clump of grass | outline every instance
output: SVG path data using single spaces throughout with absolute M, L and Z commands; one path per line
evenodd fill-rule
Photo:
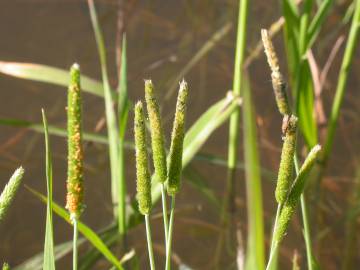
M 0 196 L 0 222 L 3 220 L 11 204 L 20 185 L 24 174 L 24 169 L 20 166 L 13 174 L 10 179 L 9 181 L 4 188 Z
M 73 270 L 77 270 L 77 240 L 78 236 L 77 221 L 84 209 L 83 199 L 84 195 L 83 178 L 83 161 L 84 159 L 82 141 L 82 103 L 80 83 L 80 68 L 78 64 L 74 64 L 70 70 L 70 84 L 68 90 L 67 122 L 68 136 L 68 173 L 67 184 L 66 207 L 69 211 L 74 230 L 73 241 Z

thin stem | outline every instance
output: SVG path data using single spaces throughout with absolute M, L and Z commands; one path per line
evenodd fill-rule
M 78 235 L 77 224 L 77 220 L 74 216 L 72 219 L 73 225 L 73 270 L 77 270 L 77 257 L 78 259 L 77 250 L 77 243 Z
M 161 187 L 162 200 L 163 216 L 164 227 L 165 239 L 165 247 L 167 246 L 168 234 L 168 222 L 167 205 L 166 195 L 165 184 L 163 183 L 162 182 Z
M 149 215 L 147 214 L 145 215 L 146 233 L 147 237 L 148 251 L 150 264 L 151 270 L 155 270 L 155 264 L 153 252 L 152 240 L 151 235 L 151 231 Z
M 311 236 L 309 224 L 307 207 L 306 204 L 304 193 L 302 193 L 300 198 L 301 202 L 302 220 L 303 218 L 304 234 L 305 244 L 306 248 L 307 258 L 308 270 L 313 270 L 313 266 L 312 261 L 314 260 L 313 255 L 311 240 Z M 294 162 L 296 174 L 297 176 L 299 172 L 299 163 L 297 155 L 295 153 L 294 158 Z
M 170 270 L 171 268 L 171 255 L 172 241 L 173 227 L 174 219 L 175 201 L 175 196 L 171 196 L 171 209 L 169 225 L 168 236 L 166 248 L 166 264 L 165 268 L 166 270 Z
M 272 263 L 276 256 L 275 255 L 277 252 L 278 245 L 275 240 L 274 237 L 277 227 L 278 219 L 281 211 L 282 205 L 283 204 L 278 204 L 277 210 L 274 223 L 273 230 L 272 239 L 270 248 L 269 257 L 268 263 L 266 269 L 270 269 Z

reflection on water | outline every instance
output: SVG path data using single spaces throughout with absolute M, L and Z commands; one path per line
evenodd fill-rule
M 229 22 L 236 22 L 237 1 L 157 1 L 145 2 L 130 1 L 127 21 L 129 84 L 129 93 L 133 101 L 143 96 L 143 78 L 151 78 L 161 93 L 166 130 L 169 135 L 175 98 L 163 99 L 178 74 L 213 33 Z M 68 68 L 75 61 L 81 65 L 82 72 L 95 78 L 100 78 L 99 64 L 87 8 L 86 1 L 18 1 L 1 2 L 0 15 L 0 59 L 8 61 L 33 62 Z M 353 67 L 339 128 L 333 157 L 323 187 L 326 192 L 325 207 L 329 216 L 329 233 L 324 236 L 342 245 L 343 232 L 342 225 L 335 221 L 343 217 L 344 199 L 354 174 L 356 151 L 359 147 L 359 103 L 358 78 Z M 197 269 L 210 269 L 219 227 L 217 213 L 209 202 L 189 185 L 183 185 L 183 191 L 178 198 L 179 213 L 176 218 L 174 248 L 179 260 Z M 4 223 L 0 224 L 0 258 L 15 266 L 43 249 L 45 207 L 22 187 Z M 22 119 L 40 122 L 41 116 L 40 109 L 45 108 L 51 125 L 65 126 L 65 110 L 66 98 L 64 88 L 56 86 L 20 80 L 0 75 L 1 102 L 0 117 Z M 190 86 L 189 126 L 210 105 L 225 95 L 226 91 L 231 88 L 233 64 L 235 33 L 233 28 L 228 35 L 185 76 Z M 45 180 L 43 136 L 26 130 L 2 127 L 0 135 L 1 140 L 0 171 L 1 187 L 15 168 L 21 163 L 27 170 L 23 183 L 45 193 Z M 262 165 L 276 172 L 278 163 L 281 140 L 279 133 L 280 120 L 275 107 L 265 58 L 261 55 L 249 68 L 257 111 Z M 86 210 L 82 219 L 93 228 L 98 230 L 111 222 L 110 183 L 106 146 L 91 143 L 86 145 Z M 111 83 L 116 86 L 115 47 L 117 5 L 115 0 L 109 1 L 96 1 L 107 44 Z M 260 36 L 260 28 L 268 26 L 277 19 L 280 13 L 277 1 L 258 1 L 251 1 L 251 11 L 248 41 L 249 49 L 255 46 Z M 64 138 L 51 137 L 54 169 L 54 200 L 64 205 L 66 170 L 66 142 Z M 226 171 L 223 167 L 217 167 L 197 160 L 192 166 L 207 182 L 220 197 L 223 193 Z M 84 95 L 85 129 L 93 131 L 103 116 L 103 100 L 90 95 Z M 227 125 L 217 131 L 204 146 L 203 151 L 225 157 L 227 150 Z M 295 219 L 290 238 L 285 241 L 283 250 L 284 262 L 288 265 L 294 249 L 304 246 L 301 238 L 300 221 Z M 266 217 L 266 231 L 270 232 L 271 220 L 275 206 L 272 183 L 263 177 Z M 237 201 L 242 232 L 246 234 L 246 213 L 243 177 L 240 171 L 237 177 L 239 181 Z M 145 237 L 143 228 L 139 227 L 130 233 L 130 241 L 141 255 L 141 260 L 146 266 Z M 71 239 L 71 229 L 63 221 L 54 217 L 55 242 L 59 243 Z M 325 109 L 328 113 L 334 90 L 334 84 L 339 63 L 339 58 L 330 72 L 331 76 L 324 93 Z M 127 151 L 127 176 L 130 197 L 134 195 L 134 169 L 133 151 Z M 156 252 L 160 259 L 163 253 L 162 226 L 158 218 L 153 225 Z M 326 248 L 321 261 L 323 265 L 339 263 L 339 249 Z M 324 63 L 330 49 L 326 45 L 324 50 L 314 52 L 320 64 Z M 281 41 L 279 37 L 275 41 L 280 55 L 284 59 Z M 65 267 L 70 260 L 66 259 L 61 267 Z M 359 66 L 358 56 L 353 64 Z M 223 262 L 225 267 L 229 266 L 229 262 Z M 131 129 L 127 136 L 131 138 Z M 329 266 L 324 269 L 336 269 Z

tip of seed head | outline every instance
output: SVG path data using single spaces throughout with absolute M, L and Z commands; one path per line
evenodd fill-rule
M 148 85 L 152 84 L 152 80 L 150 79 L 146 79 L 144 80 L 145 84 L 146 85 Z
M 179 83 L 180 87 L 180 91 L 181 91 L 187 88 L 187 83 L 184 78 L 183 78 L 181 82 Z
M 135 105 L 135 109 L 142 109 L 142 101 L 138 100 L 140 101 L 137 101 Z
M 78 63 L 74 63 L 71 68 L 76 70 L 80 70 L 80 65 Z
M 316 145 L 312 148 L 311 152 L 315 153 L 319 152 L 322 148 L 321 145 L 318 144 Z

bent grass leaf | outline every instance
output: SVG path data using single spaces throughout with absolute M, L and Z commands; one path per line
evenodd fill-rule
M 10 62 L 0 61 L 0 73 L 19 78 L 24 79 L 42 82 L 68 87 L 68 83 L 70 78 L 68 70 L 58 68 L 50 66 L 38 64 L 30 63 Z M 98 96 L 103 97 L 103 87 L 101 83 L 97 81 L 86 76 L 81 76 L 81 85 L 83 90 L 91 94 Z
M 110 251 L 106 245 L 98 235 L 90 228 L 82 222 L 78 221 L 78 229 L 81 234 L 95 247 L 102 253 L 107 260 L 119 269 L 123 270 L 123 268 L 119 261 L 114 254 Z M 57 204 L 53 201 L 52 208 L 54 212 L 68 223 L 71 224 L 70 216 L 67 210 Z M 30 187 L 26 187 L 29 191 L 44 203 L 47 203 L 48 198 Z

